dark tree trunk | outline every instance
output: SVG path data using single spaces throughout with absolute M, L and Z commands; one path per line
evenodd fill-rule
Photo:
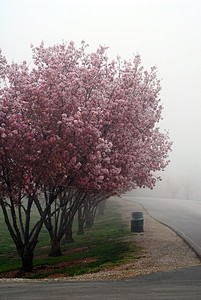
M 70 243 L 74 242 L 72 231 L 71 227 L 70 229 L 69 227 L 67 231 L 66 230 L 65 239 L 66 243 Z
M 104 215 L 104 211 L 106 207 L 106 200 L 101 201 L 98 205 L 97 212 L 97 216 L 101 216 Z
M 26 272 L 33 272 L 33 252 L 35 247 L 37 243 L 37 238 L 41 228 L 43 222 L 39 222 L 34 225 L 36 230 L 32 230 L 32 241 L 31 241 L 29 228 L 30 214 L 32 205 L 32 201 L 28 202 L 27 207 L 24 224 L 23 222 L 21 212 L 21 208 L 22 202 L 17 206 L 10 196 L 10 202 L 8 208 L 6 203 L 2 201 L 0 202 L 2 210 L 4 215 L 4 219 L 10 234 L 15 244 L 18 253 L 21 259 L 22 265 L 20 271 L 15 276 L 20 277 Z M 10 211 L 10 219 L 9 216 L 9 206 L 11 207 Z M 20 231 L 20 225 L 21 226 L 22 234 Z M 16 221 L 19 220 L 19 223 Z
M 72 229 L 73 222 L 69 222 L 68 227 L 67 225 L 67 229 L 65 233 L 65 237 L 63 241 L 61 242 L 64 244 L 66 244 L 74 242 L 73 236 Z
M 62 254 L 60 246 L 60 240 L 54 237 L 54 238 L 51 239 L 51 252 L 50 250 L 49 256 L 54 257 L 61 256 Z
M 33 256 L 33 251 L 30 250 L 25 248 L 23 253 L 22 260 L 22 266 L 21 271 L 24 272 L 32 272 L 33 270 L 33 260 L 34 254 Z
M 78 228 L 77 235 L 78 235 L 84 234 L 84 221 L 83 220 L 78 223 Z
M 89 209 L 86 216 L 86 219 L 85 228 L 90 228 L 94 225 L 94 221 L 95 215 L 93 215 L 93 214 Z
M 79 235 L 84 234 L 84 224 L 85 222 L 82 211 L 82 209 L 81 207 L 78 211 L 78 229 L 77 234 Z

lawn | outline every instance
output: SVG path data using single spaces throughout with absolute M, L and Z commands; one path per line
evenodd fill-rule
M 39 241 L 34 253 L 34 272 L 30 274 L 31 273 L 23 275 L 28 278 L 44 278 L 58 276 L 73 276 L 86 273 L 97 272 L 108 266 L 121 264 L 126 262 L 133 261 L 139 257 L 142 249 L 133 242 L 125 242 L 124 239 L 125 236 L 127 241 L 129 236 L 133 235 L 127 225 L 123 223 L 121 217 L 117 212 L 118 204 L 108 201 L 104 215 L 96 218 L 94 226 L 90 229 L 85 231 L 84 235 L 76 235 L 77 227 L 75 219 L 73 238 L 76 242 L 62 246 L 63 255 L 55 258 L 51 257 L 48 257 L 49 249 L 49 237 L 45 228 L 43 228 L 39 237 Z M 0 277 L 4 277 L 7 276 L 9 271 L 19 270 L 21 263 L 14 245 L 0 214 Z M 12 272 L 13 276 L 16 272 Z

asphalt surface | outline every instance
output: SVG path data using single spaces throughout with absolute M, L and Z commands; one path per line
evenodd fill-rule
M 201 201 L 182 200 L 178 199 L 154 198 L 132 197 L 126 197 L 125 200 L 129 201 L 133 201 L 142 204 L 148 213 L 157 220 L 173 229 L 176 232 L 188 243 L 201 259 Z
M 201 266 L 197 266 L 188 268 L 156 273 L 117 281 L 111 281 L 67 282 L 45 282 L 9 283 L 0 283 L 0 299 L 19 300 L 35 300 L 44 299 L 53 300 L 69 299 L 73 300 L 86 299 L 101 300 L 105 299 L 126 300 L 134 299 L 147 300 L 156 300 L 160 299 L 167 300 L 181 299 L 182 300 L 193 300 L 201 299 Z

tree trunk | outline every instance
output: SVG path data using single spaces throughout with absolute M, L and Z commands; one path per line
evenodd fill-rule
M 21 269 L 19 273 L 19 275 L 24 272 L 32 272 L 33 270 L 33 260 L 34 254 L 33 256 L 33 251 L 29 249 L 30 248 L 25 246 L 23 251 L 21 255 L 22 265 Z
M 66 231 L 64 240 L 61 242 L 64 244 L 66 244 L 74 242 L 72 230 L 72 226 L 73 222 L 69 222 L 68 226 Z
M 84 234 L 84 223 L 85 221 L 82 214 L 82 209 L 81 207 L 78 211 L 78 229 L 77 234 L 79 235 Z
M 90 228 L 94 225 L 94 221 L 95 215 L 93 215 L 93 213 L 89 210 L 87 213 L 86 219 L 85 228 Z
M 83 220 L 79 222 L 78 223 L 78 228 L 77 235 L 85 234 L 84 233 L 84 221 Z
M 54 257 L 61 256 L 62 254 L 60 246 L 60 240 L 56 238 L 52 238 L 51 241 L 51 252 L 50 250 L 49 256 Z
M 104 210 L 106 207 L 106 200 L 101 201 L 98 205 L 98 207 L 97 216 L 101 216 L 104 215 Z
M 74 242 L 73 235 L 72 236 L 72 231 L 73 230 L 69 229 L 66 231 L 65 238 L 66 243 L 70 243 Z

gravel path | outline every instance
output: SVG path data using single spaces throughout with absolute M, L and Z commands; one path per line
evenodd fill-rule
M 81 281 L 94 280 L 115 280 L 162 271 L 163 271 L 192 266 L 201 265 L 201 261 L 185 242 L 173 231 L 164 225 L 161 224 L 148 215 L 140 204 L 135 203 L 120 199 L 114 199 L 110 201 L 116 201 L 121 205 L 120 212 L 124 221 L 130 226 L 131 212 L 134 211 L 144 211 L 144 232 L 140 233 L 134 233 L 129 237 L 129 241 L 135 242 L 144 249 L 140 259 L 134 262 L 120 265 L 121 266 L 111 267 L 97 273 L 87 274 L 73 277 L 63 278 L 56 278 L 51 280 L 62 280 L 73 281 L 77 280 Z M 20 282 L 25 281 L 29 281 L 31 280 L 19 279 L 0 279 L 0 283 L 14 281 Z M 48 278 L 43 281 L 50 281 Z

